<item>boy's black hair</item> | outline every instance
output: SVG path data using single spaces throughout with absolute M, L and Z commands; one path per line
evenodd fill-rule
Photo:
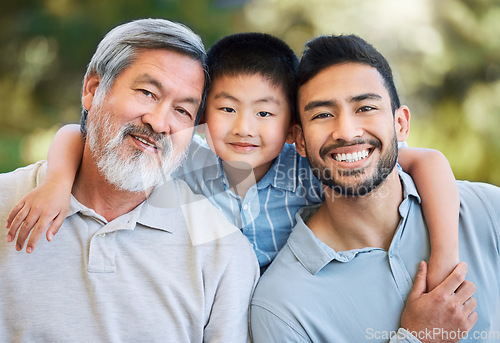
M 248 33 L 239 33 L 226 36 L 215 43 L 207 52 L 207 65 L 209 76 L 212 82 L 218 78 L 226 76 L 233 77 L 240 75 L 249 75 L 260 74 L 274 85 L 282 88 L 288 100 L 292 113 L 292 117 L 295 121 L 296 115 L 297 84 L 296 79 L 299 61 L 293 50 L 284 42 L 278 38 L 268 34 L 262 33 L 250 32 Z
M 298 88 L 304 84 L 325 68 L 333 65 L 350 62 L 366 64 L 377 69 L 384 81 L 384 85 L 388 91 L 391 102 L 391 106 L 393 113 L 401 106 L 398 94 L 395 86 L 391 69 L 386 59 L 370 44 L 361 38 L 355 35 L 342 35 L 336 36 L 332 35 L 330 36 L 320 36 L 308 42 L 305 49 L 299 66 L 298 77 Z

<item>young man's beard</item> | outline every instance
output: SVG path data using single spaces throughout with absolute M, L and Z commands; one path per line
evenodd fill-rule
M 112 113 L 103 111 L 100 105 L 92 117 L 89 118 L 87 140 L 95 162 L 99 170 L 110 184 L 114 185 L 117 189 L 132 192 L 144 192 L 161 184 L 171 176 L 172 172 L 181 165 L 185 157 L 185 152 L 175 150 L 171 138 L 154 132 L 149 126 L 140 126 L 129 124 L 118 128 L 114 122 Z M 131 146 L 125 145 L 124 140 L 131 134 L 137 134 L 141 136 L 148 136 L 155 140 L 160 148 L 157 154 L 153 155 Z
M 394 168 L 397 162 L 398 148 L 398 143 L 395 133 L 389 148 L 379 159 L 376 169 L 372 178 L 357 183 L 351 184 L 342 183 L 336 180 L 334 173 L 339 177 L 360 177 L 365 174 L 365 169 L 354 169 L 349 171 L 343 170 L 332 170 L 325 166 L 317 159 L 312 158 L 313 155 L 307 152 L 308 160 L 314 175 L 325 185 L 331 188 L 336 194 L 348 197 L 358 197 L 368 194 L 381 185 L 383 181 L 387 178 Z M 379 140 L 372 140 L 369 143 L 376 148 L 380 149 L 382 145 Z M 324 161 L 324 154 L 320 152 L 320 156 Z M 363 142 L 356 142 L 359 144 L 365 143 Z M 347 143 L 343 145 L 353 145 Z M 332 149 L 324 149 L 330 151 Z

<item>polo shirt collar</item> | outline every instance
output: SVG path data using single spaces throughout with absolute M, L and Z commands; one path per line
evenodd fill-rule
M 176 182 L 171 180 L 155 189 L 147 199 L 141 203 L 134 209 L 120 217 L 128 217 L 125 221 L 131 225 L 124 224 L 123 229 L 128 230 L 133 230 L 137 223 L 151 228 L 171 232 L 176 228 L 167 227 L 168 223 L 167 219 L 173 215 L 179 215 L 180 208 L 177 191 Z M 78 213 L 98 219 L 104 223 L 108 223 L 104 217 L 93 210 L 80 203 L 73 195 L 71 195 L 70 206 L 66 218 Z
M 292 232 L 287 243 L 288 246 L 297 259 L 308 272 L 314 275 L 316 274 L 329 263 L 334 260 L 341 262 L 350 262 L 358 253 L 367 252 L 381 249 L 369 247 L 338 252 L 324 243 L 315 236 L 305 223 L 319 208 L 321 204 L 312 206 L 303 208 L 297 212 L 296 217 L 297 223 Z M 399 211 L 402 218 L 406 218 L 411 202 L 409 197 L 414 197 L 419 203 L 421 201 L 414 183 L 409 175 L 399 170 L 399 174 L 403 187 L 403 194 L 404 198 L 399 207 Z

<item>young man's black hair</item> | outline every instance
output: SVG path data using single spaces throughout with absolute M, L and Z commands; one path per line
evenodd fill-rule
M 304 51 L 303 56 L 300 62 L 298 74 L 298 87 L 304 84 L 325 68 L 334 65 L 344 63 L 362 63 L 376 68 L 383 78 L 391 100 L 391 106 L 393 113 L 401 106 L 398 94 L 395 86 L 391 69 L 386 59 L 370 44 L 361 38 L 355 35 L 344 35 L 332 36 L 320 36 L 308 42 Z

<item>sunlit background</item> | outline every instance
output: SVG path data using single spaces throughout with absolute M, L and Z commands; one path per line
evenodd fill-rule
M 500 186 L 500 1 L 496 0 L 190 0 L 32 0 L 4 1 L 0 4 L 0 172 L 5 172 L 44 158 L 53 135 L 62 124 L 79 122 L 81 82 L 86 65 L 103 35 L 117 24 L 137 18 L 160 17 L 185 23 L 201 36 L 207 48 L 218 39 L 229 33 L 248 31 L 266 32 L 282 38 L 300 55 L 304 44 L 313 37 L 323 34 L 355 33 L 369 41 L 388 58 L 393 68 L 402 100 L 412 110 L 412 124 L 409 142 L 411 146 L 437 148 L 447 156 L 458 179 L 490 182 Z

